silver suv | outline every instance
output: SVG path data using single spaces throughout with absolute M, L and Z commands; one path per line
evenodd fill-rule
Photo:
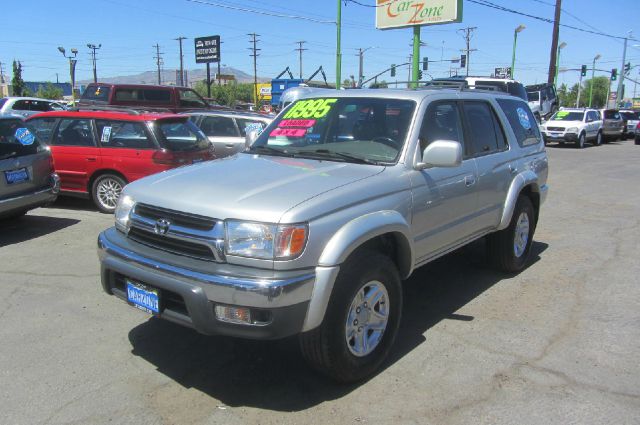
M 499 92 L 434 87 L 411 91 L 389 90 L 328 91 L 291 103 L 259 136 L 253 131 L 247 135 L 249 148 L 238 155 L 169 171 L 131 183 L 124 190 L 115 213 L 115 226 L 100 234 L 98 242 L 103 290 L 153 315 L 196 329 L 202 333 L 261 339 L 280 338 L 298 334 L 303 355 L 317 369 L 341 382 L 353 382 L 374 374 L 389 353 L 397 333 L 402 311 L 402 280 L 410 276 L 415 269 L 478 238 L 486 237 L 491 259 L 500 269 L 515 273 L 526 266 L 540 209 L 547 192 L 547 155 L 534 117 L 525 101 Z

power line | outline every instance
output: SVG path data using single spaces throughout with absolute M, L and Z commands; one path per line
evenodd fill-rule
M 299 53 L 299 78 L 302 79 L 303 77 L 302 57 L 302 52 L 309 49 L 303 48 L 303 44 L 307 42 L 305 41 L 298 41 L 299 47 L 296 49 Z
M 466 51 L 466 76 L 470 75 L 469 74 L 470 62 L 470 52 L 478 50 L 470 48 L 470 43 L 472 36 L 473 31 L 475 31 L 478 27 L 466 27 L 468 28 L 459 29 L 458 32 L 461 32 L 465 35 L 463 36 L 466 42 L 466 49 L 462 51 Z
M 184 78 L 183 57 L 183 50 L 182 45 L 183 47 L 182 41 L 186 39 L 187 39 L 187 37 L 181 36 L 178 37 L 173 40 L 175 40 L 179 42 L 179 53 L 180 69 L 180 73 L 179 78 L 180 86 L 184 86 Z M 176 81 L 177 85 L 178 81 Z
M 317 23 L 328 24 L 335 24 L 335 21 L 327 20 L 322 20 L 299 15 L 290 15 L 267 11 L 262 11 L 260 10 L 243 7 L 234 6 L 220 3 L 200 0 L 185 0 L 185 1 L 209 6 L 229 9 L 239 11 L 248 12 L 263 15 L 284 18 L 303 20 Z
M 97 50 L 101 48 L 101 44 L 96 45 L 90 43 L 86 45 L 91 51 L 93 70 L 94 83 L 97 83 L 97 75 L 96 56 L 96 50 Z
M 164 54 L 160 52 L 160 48 L 159 43 L 152 47 L 156 47 L 156 56 L 154 56 L 155 60 L 156 58 L 157 72 L 158 85 L 162 84 L 161 77 L 161 66 L 163 62 L 162 59 L 162 54 Z

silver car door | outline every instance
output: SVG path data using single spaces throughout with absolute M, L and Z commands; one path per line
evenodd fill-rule
M 213 145 L 215 150 L 215 154 L 218 158 L 233 155 L 236 151 L 236 147 L 241 139 L 238 129 L 232 117 L 222 116 L 205 116 L 201 122 L 200 127 Z

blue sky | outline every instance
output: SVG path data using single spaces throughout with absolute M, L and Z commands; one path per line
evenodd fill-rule
M 0 59 L 6 72 L 14 58 L 23 61 L 25 80 L 55 80 L 57 72 L 61 81 L 68 81 L 68 64 L 55 47 L 62 45 L 68 50 L 73 47 L 79 48 L 77 79 L 90 79 L 92 74 L 87 43 L 103 44 L 98 54 L 98 76 L 127 75 L 155 69 L 153 44 L 160 43 L 166 69 L 178 68 L 178 36 L 188 37 L 184 44 L 185 68 L 190 69 L 205 67 L 195 64 L 192 38 L 220 33 L 222 40 L 222 63 L 252 74 L 248 32 L 260 33 L 258 73 L 261 77 L 274 77 L 288 65 L 298 75 L 298 56 L 295 41 L 306 40 L 302 73 L 307 76 L 321 64 L 332 81 L 335 74 L 335 25 L 237 11 L 181 0 L 23 0 L 10 3 L 11 15 L 22 19 L 4 19 L 0 45 Z M 510 66 L 514 28 L 523 23 L 527 28 L 518 36 L 516 78 L 526 84 L 546 81 L 552 30 L 551 24 L 475 4 L 465 0 L 463 23 L 423 27 L 421 56 L 436 60 L 459 57 L 465 41 L 457 30 L 469 26 L 477 27 L 470 45 L 478 50 L 470 55 L 471 75 L 489 75 L 496 66 Z M 342 15 L 343 79 L 358 72 L 357 48 L 373 47 L 365 53 L 365 75 L 372 75 L 394 63 L 406 62 L 411 50 L 411 29 L 381 31 L 374 28 L 374 8 L 343 2 Z M 632 77 L 640 77 L 640 0 L 620 0 L 613 2 L 590 0 L 563 0 L 562 23 L 624 37 L 630 29 L 638 41 L 629 41 L 627 60 L 638 67 L 632 71 Z M 590 64 L 597 53 L 603 55 L 596 67 L 604 69 L 621 68 L 623 41 L 561 27 L 559 40 L 567 43 L 561 54 L 561 68 L 578 68 L 583 64 Z M 208 0 L 212 2 L 331 21 L 336 20 L 336 0 Z M 492 0 L 496 4 L 529 14 L 552 19 L 554 0 Z M 434 77 L 448 76 L 450 63 L 432 63 L 428 72 Z M 559 74 L 559 82 L 574 83 L 578 81 L 578 71 Z M 358 0 L 362 3 L 373 5 L 374 0 Z M 404 70 L 399 78 L 406 79 Z

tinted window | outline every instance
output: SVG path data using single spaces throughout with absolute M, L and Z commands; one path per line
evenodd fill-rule
M 179 106 L 181 107 L 202 108 L 207 106 L 206 102 L 193 90 L 179 90 Z
M 634 112 L 620 112 L 621 116 L 626 120 L 638 120 L 638 113 Z
M 439 102 L 430 105 L 424 117 L 420 132 L 420 147 L 421 153 L 432 142 L 438 140 L 448 140 L 457 141 L 463 144 L 463 134 L 459 110 L 456 102 Z
M 36 134 L 40 140 L 44 143 L 50 143 L 50 139 L 56 123 L 57 118 L 46 117 L 48 118 L 37 118 L 29 120 L 29 124 L 33 127 Z
M 57 103 L 53 102 L 51 102 L 49 106 L 50 106 L 50 110 L 57 111 L 65 110 L 65 107 Z
M 171 94 L 170 90 L 156 89 L 143 89 L 143 96 L 145 101 L 152 102 L 171 103 Z
M 214 137 L 239 137 L 239 135 L 235 125 L 233 119 L 229 117 L 205 117 L 200 126 L 202 130 L 207 136 Z
M 253 128 L 257 128 L 259 125 L 261 129 L 264 129 L 267 125 L 268 124 L 264 122 L 259 120 L 243 119 L 237 118 L 236 121 L 242 137 L 246 136 L 247 127 Z
M 17 110 L 26 111 L 30 110 L 30 101 L 26 100 L 17 100 L 10 109 Z
M 110 90 L 111 90 L 109 86 L 97 85 L 91 85 L 87 87 L 82 95 L 81 100 L 88 100 L 96 102 L 108 102 L 109 98 Z
M 531 101 L 539 101 L 540 99 L 540 92 L 528 92 L 527 95 L 528 100 Z
M 35 154 L 39 150 L 40 145 L 33 129 L 29 124 L 17 119 L 2 119 L 0 122 L 0 160 L 25 155 Z
M 184 151 L 208 149 L 210 144 L 198 127 L 190 121 L 186 120 L 162 120 L 155 123 L 157 130 L 158 137 L 165 148 L 172 150 L 177 151 Z
M 44 101 L 37 101 L 33 100 L 35 101 L 31 101 L 31 111 L 37 111 L 42 112 L 49 111 L 51 110 L 50 105 L 49 107 L 50 102 Z
M 600 119 L 599 115 L 597 112 L 593 111 L 589 111 L 587 114 L 587 120 L 594 121 L 596 121 Z
M 501 129 L 497 123 L 490 105 L 484 102 L 472 102 L 464 101 L 463 107 L 465 118 L 469 131 L 470 146 L 467 150 L 470 155 L 479 155 L 495 151 L 504 146 L 504 137 L 501 133 Z
M 96 120 L 96 124 L 99 140 L 102 147 L 118 148 L 147 149 L 154 147 L 143 124 L 138 122 Z
M 523 146 L 539 143 L 541 140 L 539 129 L 535 118 L 526 104 L 521 101 L 513 99 L 496 99 L 499 105 L 506 116 L 519 144 Z M 558 111 L 562 113 L 567 111 Z
M 135 101 L 137 102 L 142 100 L 141 94 L 138 90 L 132 89 L 116 89 L 115 92 L 114 97 L 116 101 Z
M 70 146 L 95 146 L 90 121 L 86 119 L 62 119 L 52 143 L 53 145 Z
M 605 120 L 606 119 L 614 119 L 616 120 L 621 119 L 619 114 L 618 111 L 612 110 L 606 110 L 604 113 Z

